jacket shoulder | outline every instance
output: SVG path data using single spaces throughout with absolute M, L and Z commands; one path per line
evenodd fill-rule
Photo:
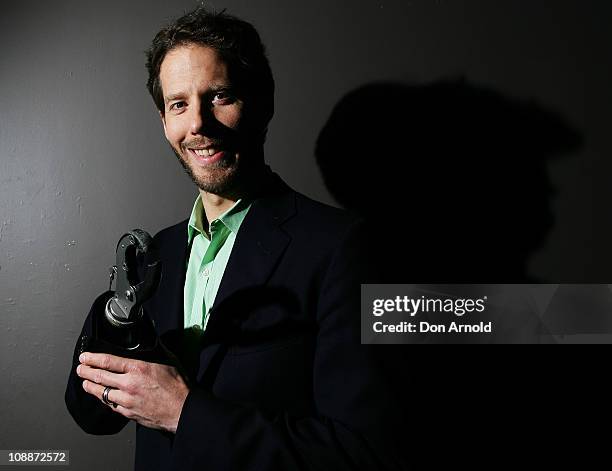
M 178 223 L 160 230 L 154 237 L 156 243 L 163 245 L 166 243 L 177 242 L 175 241 L 186 239 L 187 235 L 187 226 L 189 219 L 186 219 Z
M 323 232 L 327 234 L 343 234 L 350 228 L 359 225 L 363 222 L 362 218 L 357 214 L 350 211 L 334 207 L 314 200 L 300 193 L 295 192 L 296 210 L 296 214 L 295 223 L 301 225 L 318 230 L 315 232 Z

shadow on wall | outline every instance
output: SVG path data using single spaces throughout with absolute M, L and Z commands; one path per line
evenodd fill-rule
M 464 79 L 421 85 L 390 83 L 369 84 L 349 93 L 338 103 L 320 134 L 316 148 L 316 158 L 329 191 L 340 204 L 361 214 L 368 223 L 368 239 L 377 260 L 384 260 L 382 283 L 521 283 L 533 281 L 527 273 L 529 256 L 543 244 L 554 223 L 551 202 L 554 193 L 547 171 L 547 161 L 581 147 L 582 137 L 560 116 L 534 103 L 509 98 L 496 91 L 472 84 Z

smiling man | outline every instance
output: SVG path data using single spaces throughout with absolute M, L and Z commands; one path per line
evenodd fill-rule
M 237 136 L 243 112 L 244 103 L 231 88 L 227 67 L 215 50 L 197 45 L 185 45 L 169 52 L 162 63 L 159 78 L 164 90 L 164 110 L 160 112 L 166 137 L 186 170 L 200 189 L 204 198 L 218 194 L 225 194 L 232 190 L 232 184 L 235 184 L 237 170 L 242 163 L 242 154 L 237 147 Z M 211 129 L 214 122 L 218 130 Z
M 268 82 L 259 90 L 250 90 L 238 80 L 232 81 L 230 77 L 229 64 L 218 49 L 195 43 L 183 43 L 169 50 L 160 65 L 158 76 L 152 78 L 151 92 L 156 99 L 156 93 L 163 95 L 157 101 L 166 137 L 184 168 L 199 188 L 206 209 L 221 211 L 227 209 L 240 195 L 248 193 L 264 172 L 263 146 L 268 122 L 271 117 L 272 96 L 267 98 L 268 103 L 261 103 L 264 113 L 256 109 L 258 94 L 272 94 L 274 85 L 269 67 L 263 67 Z
M 166 139 L 199 190 L 190 218 L 155 236 L 163 266 L 162 280 L 154 298 L 145 306 L 163 343 L 179 360 L 180 368 L 90 352 L 80 354 L 78 343 L 66 393 L 67 407 L 78 424 L 90 434 L 116 434 L 130 420 L 137 422 L 136 470 L 315 469 L 394 469 L 401 467 L 393 445 L 401 422 L 393 397 L 370 350 L 360 344 L 359 320 L 360 258 L 365 257 L 358 242 L 364 231 L 352 215 L 316 202 L 292 190 L 265 165 L 263 147 L 273 108 L 274 82 L 261 40 L 252 25 L 231 16 L 198 8 L 157 33 L 148 54 L 148 88 L 158 108 Z M 99 304 L 97 300 L 85 323 L 80 339 L 91 336 L 93 313 Z

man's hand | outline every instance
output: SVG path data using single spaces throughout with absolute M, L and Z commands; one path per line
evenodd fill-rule
M 107 354 L 85 352 L 78 357 L 81 363 L 76 370 L 79 377 L 84 378 L 83 387 L 85 391 L 101 400 L 106 386 L 113 388 L 108 394 L 107 400 L 118 405 L 111 409 L 149 428 L 159 429 L 175 433 L 182 408 L 189 390 L 183 379 L 174 367 L 124 358 Z

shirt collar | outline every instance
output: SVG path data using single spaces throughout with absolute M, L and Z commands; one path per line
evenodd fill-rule
M 231 231 L 237 234 L 240 227 L 251 205 L 251 201 L 244 199 L 239 199 L 235 204 L 210 224 L 218 221 L 222 223 Z M 209 238 L 204 228 L 209 226 L 205 216 L 201 195 L 198 195 L 193 206 L 187 229 L 188 243 L 189 245 L 197 234 L 202 234 L 205 238 Z

